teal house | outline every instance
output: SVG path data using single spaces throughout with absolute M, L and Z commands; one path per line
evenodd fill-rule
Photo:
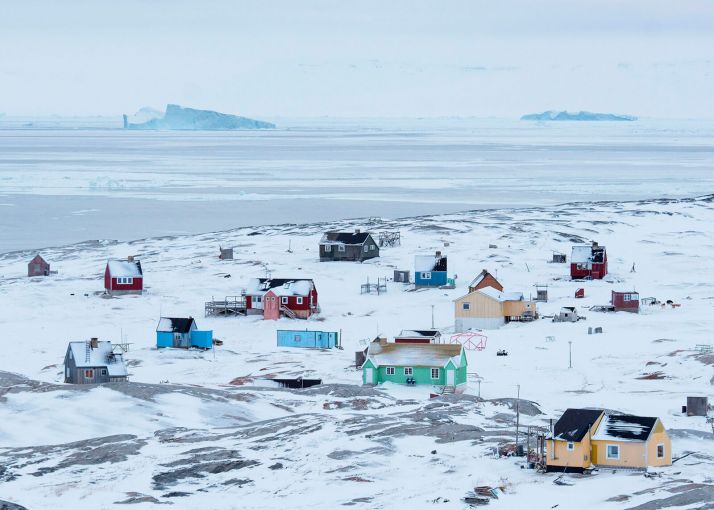
M 211 349 L 213 346 L 213 332 L 210 330 L 198 330 L 195 320 L 191 317 L 185 318 L 175 318 L 161 317 L 156 331 L 157 343 L 157 348 L 164 348 L 168 347 L 179 348 L 190 348 Z
M 428 344 L 388 343 L 383 338 L 369 344 L 365 361 L 362 367 L 363 375 L 363 385 L 376 385 L 386 382 L 409 385 L 429 385 L 439 387 L 448 392 L 461 392 L 466 388 L 468 360 L 461 344 Z

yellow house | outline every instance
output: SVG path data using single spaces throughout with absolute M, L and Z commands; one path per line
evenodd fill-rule
M 627 415 L 606 415 L 598 427 L 592 439 L 592 454 L 593 464 L 602 467 L 633 468 L 643 469 L 649 467 L 671 466 L 671 441 L 664 427 L 659 418 Z
M 582 472 L 592 466 L 592 439 L 604 415 L 603 410 L 595 409 L 567 409 L 554 426 L 552 436 L 546 440 L 546 465 L 547 471 L 567 472 Z
M 603 410 L 594 409 L 568 409 L 554 426 L 553 434 L 546 442 L 546 463 L 547 471 L 567 472 L 581 472 L 593 466 L 601 467 L 641 469 L 671 465 L 671 442 L 664 427 L 659 418 L 624 415 L 605 414 Z
M 526 301 L 522 293 L 516 292 L 503 292 L 490 286 L 477 289 L 455 300 L 455 332 L 461 332 L 471 329 L 496 329 L 511 321 L 531 320 L 537 316 L 536 303 L 532 301 Z

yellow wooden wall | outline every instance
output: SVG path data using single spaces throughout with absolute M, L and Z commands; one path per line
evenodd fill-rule
M 471 317 L 475 318 L 486 317 L 503 317 L 503 311 L 502 303 L 487 296 L 479 292 L 474 292 L 458 298 L 455 302 L 455 317 Z M 463 310 L 462 304 L 466 302 L 470 303 L 470 310 Z

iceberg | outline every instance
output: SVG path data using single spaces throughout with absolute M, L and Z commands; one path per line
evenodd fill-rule
M 638 119 L 634 116 L 610 114 L 611 113 L 596 113 L 584 111 L 574 112 L 548 110 L 542 113 L 527 114 L 522 116 L 520 120 L 549 121 L 634 121 Z
M 189 108 L 184 108 L 178 105 L 168 104 L 162 117 L 152 118 L 142 123 L 130 123 L 127 115 L 123 115 L 124 129 L 137 130 L 229 130 L 252 129 L 267 129 L 276 128 L 274 124 L 258 120 L 207 110 L 201 110 Z

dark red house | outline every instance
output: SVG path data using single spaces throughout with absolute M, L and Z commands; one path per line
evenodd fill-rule
M 112 295 L 135 294 L 141 294 L 143 290 L 143 273 L 140 261 L 135 260 L 133 256 L 129 256 L 126 261 L 120 260 L 109 260 L 106 266 L 104 278 L 104 284 L 106 293 Z
M 638 292 L 622 292 L 612 291 L 611 296 L 611 303 L 613 306 L 615 311 L 626 311 L 635 313 L 639 313 L 640 299 Z
M 572 279 L 602 279 L 608 273 L 607 260 L 607 254 L 605 246 L 600 246 L 596 241 L 591 244 L 574 245 L 572 249 L 570 274 Z
M 47 262 L 38 254 L 28 263 L 28 277 L 43 276 L 48 276 L 50 273 L 50 264 Z
M 291 318 L 298 318 L 307 319 L 312 315 L 319 312 L 318 294 L 312 279 L 292 279 L 260 278 L 251 281 L 245 297 L 247 315 L 262 314 L 265 319 L 275 320 L 283 316 Z

